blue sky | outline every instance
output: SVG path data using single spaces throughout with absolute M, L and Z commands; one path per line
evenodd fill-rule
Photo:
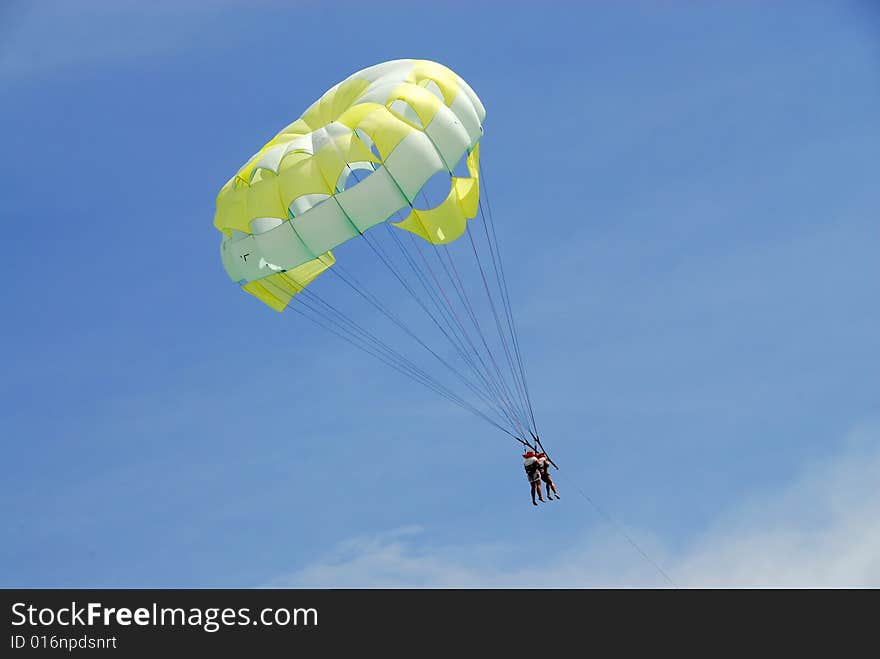
M 880 136 L 880 13 L 870 3 L 730 2 L 535 3 L 345 4 L 323 9 L 279 3 L 6 3 L 0 11 L 0 112 L 5 156 L 0 163 L 0 211 L 6 231 L 2 389 L 0 586 L 58 586 L 665 585 L 658 573 L 574 490 L 580 488 L 610 513 L 680 585 L 880 585 L 880 340 L 880 188 L 876 181 Z M 469 81 L 487 107 L 482 157 L 499 229 L 539 426 L 558 463 L 562 500 L 535 510 L 530 504 L 515 442 L 297 317 L 276 314 L 237 290 L 222 271 L 212 219 L 215 194 L 242 162 L 330 86 L 363 66 L 401 57 L 434 58 Z

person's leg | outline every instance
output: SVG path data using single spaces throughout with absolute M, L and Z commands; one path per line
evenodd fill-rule
M 534 482 L 530 483 L 531 496 L 533 505 L 537 506 L 538 505 L 535 499 L 536 497 L 536 487 Z
M 558 491 L 555 485 L 555 482 L 550 479 L 549 478 L 547 482 L 548 486 L 548 499 L 550 496 L 550 489 L 552 488 L 553 493 L 556 497 L 557 499 L 561 499 L 560 498 L 558 494 Z
M 542 487 L 540 479 L 539 478 L 536 482 L 536 487 L 538 498 L 539 500 L 543 502 L 544 500 L 542 492 Z

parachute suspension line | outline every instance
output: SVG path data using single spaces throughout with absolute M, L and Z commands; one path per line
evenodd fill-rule
M 456 337 L 457 341 L 453 343 L 462 359 L 482 382 L 486 389 L 487 393 L 495 397 L 498 408 L 504 410 L 505 415 L 513 428 L 521 432 L 515 417 L 498 390 L 498 386 L 492 378 L 481 356 L 474 346 L 454 309 L 420 250 L 415 250 L 420 256 L 446 303 L 446 308 L 438 301 L 425 274 L 402 243 L 392 227 L 386 224 L 386 228 L 412 271 L 452 335 Z M 485 370 L 481 370 L 474 361 L 475 356 Z M 473 355 L 469 354 L 465 341 L 470 345 Z M 464 340 L 456 331 L 456 322 L 460 333 L 464 335 Z M 410 236 L 416 245 L 415 239 Z
M 398 318 L 387 310 L 372 294 L 368 294 L 362 286 L 349 282 L 337 264 L 336 268 L 330 269 L 346 283 L 427 350 L 446 366 L 449 370 L 484 402 L 491 410 L 493 405 L 491 398 L 477 389 L 470 381 L 420 339 Z M 352 221 L 352 225 L 374 252 L 428 315 L 453 346 L 458 347 L 444 329 L 423 303 L 390 263 L 386 257 Z M 357 178 L 355 171 L 344 158 L 350 176 Z M 503 408 L 501 417 L 507 417 L 510 423 L 511 419 Z M 511 423 L 512 429 L 517 430 L 516 425 Z M 334 144 L 334 148 L 339 154 L 339 148 Z M 410 202 L 410 209 L 414 208 Z
M 471 340 L 470 336 L 455 309 L 426 259 L 418 241 L 410 234 L 410 240 L 436 285 L 445 302 L 451 317 L 455 319 L 461 333 L 467 341 L 484 370 L 485 376 L 493 382 L 495 391 L 500 404 L 506 407 L 515 421 L 514 426 L 521 434 L 525 435 L 525 429 L 529 424 L 523 421 L 527 418 L 524 407 L 520 409 L 512 402 L 514 398 L 489 346 L 468 298 L 466 290 L 457 272 L 451 253 L 445 245 L 442 252 L 439 246 L 434 251 L 439 262 L 471 321 L 491 363 L 494 366 L 496 377 L 492 377 L 492 372 L 481 356 L 480 352 Z M 424 276 L 408 257 L 406 251 L 391 228 L 386 226 L 419 279 L 423 280 Z M 459 285 L 454 281 L 449 268 L 441 257 L 445 251 L 451 267 L 455 270 Z M 431 207 L 423 188 L 419 193 L 426 207 Z M 454 172 L 449 170 L 450 176 L 454 176 Z M 428 291 L 428 296 L 433 298 Z
M 494 221 L 485 173 L 481 165 L 479 169 L 483 193 L 478 200 L 480 213 L 484 221 L 484 229 L 493 259 L 493 265 L 496 269 L 496 275 L 503 293 L 502 297 L 504 302 L 508 322 L 513 340 L 514 347 L 526 397 L 529 412 L 536 435 L 537 427 L 534 417 L 533 407 L 527 380 L 514 317 L 506 278 Z M 489 223 L 486 222 L 486 214 L 483 210 L 482 198 L 485 197 Z M 487 229 L 487 223 L 491 230 L 491 234 L 494 238 L 494 248 Z M 497 254 L 497 267 L 495 262 Z
M 411 329 L 391 312 L 363 287 L 358 284 L 351 275 L 346 276 L 338 264 L 334 269 L 336 274 L 350 287 L 379 310 L 383 314 L 410 336 L 443 364 L 491 409 L 493 404 L 491 398 L 481 391 L 466 378 L 456 369 L 414 334 Z M 443 331 L 436 319 L 432 317 L 435 323 Z M 387 266 L 396 274 L 391 265 Z M 365 241 L 369 239 L 364 235 Z
M 522 426 L 528 426 L 528 422 L 522 423 L 525 418 L 522 408 L 513 402 L 515 398 L 512 394 L 492 351 L 489 346 L 473 308 L 467 295 L 466 289 L 460 277 L 450 250 L 445 245 L 442 251 L 437 248 L 436 253 L 438 260 L 464 308 L 479 337 L 488 357 L 494 368 L 497 379 L 500 384 L 501 393 L 507 404 L 512 410 L 516 410 L 516 414 L 522 430 Z M 449 263 L 449 268 L 443 259 L 444 252 Z M 450 272 L 450 267 L 455 274 L 455 280 Z
M 466 289 L 462 283 L 452 257 L 452 253 L 448 248 L 445 244 L 442 249 L 446 254 L 451 266 L 455 272 L 460 286 L 460 290 L 455 284 L 446 265 L 443 261 L 439 246 L 435 251 L 438 259 L 452 285 L 469 316 L 490 360 L 494 366 L 502 394 L 503 394 L 508 406 L 513 410 L 517 410 L 517 406 L 511 402 L 513 398 L 506 379 L 502 374 L 492 351 L 489 347 L 485 335 L 482 330 L 468 298 Z M 425 203 L 426 207 L 430 207 L 423 188 L 420 192 L 421 197 Z M 453 169 L 448 169 L 449 177 L 454 178 L 455 174 Z M 507 354 L 507 348 L 504 344 L 504 339 L 503 334 L 501 336 L 505 351 Z M 524 425 L 528 428 L 528 423 L 518 422 L 520 426 Z M 515 386 L 518 384 L 515 380 L 515 373 L 511 370 L 514 376 Z M 465 230 L 469 229 L 465 220 Z M 438 284 L 438 288 L 442 293 L 442 287 Z M 479 355 L 479 351 L 474 348 L 475 353 Z M 411 242 L 416 240 L 410 235 Z M 526 419 L 524 412 L 521 418 Z M 489 372 L 488 366 L 486 367 L 487 375 Z M 519 415 L 514 414 L 517 418 L 519 422 Z M 424 262 L 428 265 L 426 260 L 422 257 Z M 522 427 L 518 430 L 522 432 Z M 523 413 L 525 408 L 521 409 Z M 489 297 L 491 302 L 491 294 Z M 494 312 L 494 304 L 493 306 L 493 314 Z M 434 144 L 435 149 L 437 144 Z
M 396 351 L 356 322 L 311 291 L 305 289 L 300 292 L 304 294 L 303 305 L 326 318 L 342 329 L 357 337 L 364 343 L 369 345 L 375 350 L 382 353 L 397 363 L 410 374 L 431 383 L 436 389 L 445 389 L 440 383 L 426 373 L 411 361 Z M 305 300 L 310 300 L 328 310 L 330 315 L 325 315 L 317 308 L 308 304 Z
M 486 294 L 495 322 L 496 327 L 514 384 L 523 406 L 524 413 L 524 418 L 528 418 L 525 413 L 526 408 L 526 401 L 522 387 L 518 380 L 516 368 L 514 367 L 507 341 L 492 294 L 480 257 L 471 233 L 468 228 L 466 231 L 475 261 L 478 267 Z M 524 424 L 528 427 L 528 421 Z
M 452 345 L 457 346 L 455 342 L 433 314 L 394 266 L 390 259 L 380 245 L 374 243 L 368 235 L 361 234 L 365 241 L 398 281 L 428 315 L 434 323 Z M 489 406 L 498 405 L 497 401 L 493 402 L 487 394 L 481 391 L 444 359 L 422 341 L 398 319 L 381 305 L 373 296 L 369 296 L 373 298 L 372 303 L 440 361 Z M 366 294 L 356 288 L 361 295 Z M 512 424 L 512 428 L 516 431 L 516 426 Z M 509 416 L 506 412 L 503 416 Z
M 435 282 L 459 328 L 473 352 L 485 369 L 484 375 L 469 356 L 463 341 L 456 335 L 454 326 L 449 317 L 441 312 L 440 314 L 450 331 L 448 333 L 411 287 L 400 274 L 380 246 L 374 245 L 370 238 L 352 222 L 351 224 L 404 288 L 428 315 L 436 326 L 457 351 L 465 363 L 483 384 L 486 389 L 485 394 L 466 377 L 417 336 L 406 324 L 382 305 L 372 294 L 368 293 L 364 287 L 359 285 L 352 275 L 347 276 L 338 264 L 330 270 L 351 288 L 365 299 L 442 363 L 492 410 L 498 413 L 510 423 L 513 430 L 525 437 L 528 424 L 520 421 L 527 418 L 523 411 L 517 412 L 517 406 L 513 404 L 508 386 L 479 326 L 472 308 L 469 302 L 465 303 L 466 295 L 462 284 L 461 293 L 453 281 L 453 287 L 469 314 L 498 376 L 497 383 L 491 376 L 491 372 L 471 340 L 453 306 L 434 277 Z M 477 256 L 478 262 L 483 279 L 505 352 L 506 357 L 510 366 L 516 388 L 522 400 L 522 392 L 514 370 L 505 338 L 500 331 L 500 323 L 494 303 L 491 297 L 482 267 Z M 441 308 L 436 298 L 430 295 L 430 287 L 426 286 L 426 282 L 423 274 L 408 256 L 396 236 L 391 232 L 407 261 L 438 310 Z M 437 255 L 451 282 L 452 278 L 438 250 Z M 350 176 L 357 178 L 355 171 L 346 160 Z M 476 256 L 476 249 L 469 233 L 469 237 Z M 454 268 L 450 255 L 446 254 Z M 427 263 L 420 251 L 423 261 Z M 424 190 L 421 196 L 425 199 Z M 457 341 L 453 339 L 452 335 L 456 336 Z M 398 358 L 403 359 L 400 355 L 396 353 Z M 409 208 L 414 209 L 411 202 Z M 414 366 L 410 361 L 410 369 Z M 422 377 L 426 375 L 422 370 Z M 529 415 L 533 418 L 529 408 Z M 508 431 L 511 436 L 517 437 Z M 440 384 L 435 381 L 436 386 Z
M 494 377 L 492 371 L 481 357 L 480 360 L 486 370 L 487 375 L 493 380 L 498 395 L 515 419 L 517 428 L 520 433 L 525 434 L 522 414 L 510 393 L 507 383 L 501 372 L 474 313 L 467 300 L 464 287 L 459 288 L 453 279 L 447 266 L 442 257 L 442 252 L 438 249 L 435 254 L 463 307 L 468 318 L 471 322 L 486 352 L 487 357 L 494 370 Z M 462 331 L 468 334 L 462 322 L 456 313 L 457 320 L 462 327 Z M 471 344 L 476 354 L 480 355 L 479 349 Z M 438 287 L 442 289 L 438 281 Z
M 505 298 L 503 288 L 497 277 L 497 268 L 491 243 L 489 243 L 490 253 L 492 258 L 501 299 L 507 322 L 507 327 L 510 333 L 510 346 L 505 339 L 505 334 L 496 308 L 489 292 L 490 288 L 485 272 L 479 258 L 479 252 L 476 248 L 472 234 L 468 231 L 468 238 L 480 271 L 481 278 L 489 298 L 498 332 L 501 339 L 507 361 L 521 401 L 532 423 L 531 427 L 536 432 L 535 424 L 530 401 L 526 391 L 522 366 L 518 355 L 516 337 L 511 325 L 508 304 Z M 514 366 L 514 355 L 516 359 L 516 366 Z M 485 230 L 485 218 L 483 218 L 484 228 Z
M 407 368 L 401 364 L 408 362 L 405 358 L 386 346 L 387 351 L 397 356 L 397 360 L 393 359 L 350 330 L 345 333 L 346 329 L 301 299 L 297 296 L 294 300 L 314 313 L 319 316 L 320 320 L 311 316 L 295 305 L 288 307 L 310 321 L 329 331 L 354 346 L 373 356 L 400 373 L 410 378 L 455 404 L 476 415 L 511 437 L 517 438 L 496 421 L 480 410 L 455 394 L 416 367 Z
M 402 320 L 390 312 L 378 301 L 374 295 L 368 293 L 364 287 L 359 285 L 354 277 L 349 275 L 355 282 L 354 286 L 346 281 L 351 287 L 393 322 L 438 359 L 448 368 L 470 389 L 482 398 L 484 402 L 491 404 L 487 399 L 487 395 L 483 394 L 460 373 L 413 333 Z M 370 238 L 352 222 L 352 226 L 360 235 L 395 277 L 429 316 L 434 323 L 452 344 L 456 345 L 455 343 L 411 288 L 404 280 L 390 262 L 388 257 L 381 248 L 374 245 Z M 355 171 L 346 160 L 346 166 L 349 170 L 349 175 L 357 177 Z M 342 276 L 342 269 L 337 265 L 337 275 Z M 342 155 L 337 147 L 334 142 L 335 150 Z M 410 202 L 410 210 L 415 209 Z
M 516 362 L 518 369 L 519 378 L 516 377 L 517 370 L 513 365 L 510 355 L 510 351 L 506 351 L 514 378 L 518 385 L 519 394 L 524 398 L 524 407 L 527 411 L 532 422 L 532 428 L 537 432 L 522 361 L 520 353 L 518 339 L 513 321 L 511 304 L 506 292 L 506 283 L 499 274 L 499 268 L 496 262 L 497 243 L 493 248 L 493 244 L 489 237 L 486 218 L 480 206 L 483 228 L 485 233 L 500 295 L 505 314 L 513 354 L 516 358 Z M 499 332 L 503 337 L 503 332 L 499 326 Z M 473 241 L 472 237 L 469 232 L 469 239 Z M 500 251 L 497 257 L 500 261 Z M 495 322 L 498 322 L 497 313 Z M 484 271 L 480 268 L 482 276 Z
M 459 331 L 464 337 L 462 344 L 466 341 L 472 352 L 472 358 L 467 352 L 466 347 L 462 352 L 463 358 L 486 384 L 488 390 L 495 396 L 498 405 L 505 408 L 512 427 L 522 432 L 521 425 L 518 420 L 518 416 L 496 380 L 492 376 L 491 372 L 470 337 L 454 307 L 442 287 L 414 237 L 409 235 L 414 247 L 414 251 L 418 254 L 446 305 L 445 309 L 438 302 L 422 269 L 417 265 L 392 228 L 388 227 L 389 232 L 406 260 L 435 306 L 441 309 L 441 315 L 449 326 L 457 324 Z M 479 361 L 483 371 L 473 361 L 474 356 Z M 451 332 L 455 333 L 454 327 Z
M 467 291 L 462 283 L 448 248 L 444 246 L 442 250 L 438 247 L 434 252 L 448 280 L 472 324 L 495 371 L 496 378 L 492 378 L 500 397 L 506 404 L 513 414 L 519 419 L 521 415 L 513 401 L 508 385 L 488 344 L 467 295 Z M 480 355 L 480 351 L 473 343 L 459 316 L 454 312 L 454 308 L 424 255 L 416 239 L 410 234 L 410 239 L 441 293 L 450 309 L 454 314 L 461 330 L 467 338 L 471 348 L 478 357 L 486 372 L 487 376 L 492 377 L 492 373 Z M 443 258 L 444 251 L 450 264 L 455 271 L 458 279 L 458 286 L 451 275 L 450 270 Z
M 371 294 L 357 282 L 350 273 L 346 274 L 337 263 L 330 270 L 348 286 L 366 300 L 443 364 L 463 383 L 485 403 L 491 408 L 491 401 L 476 387 L 446 360 L 424 342 L 394 314 L 383 305 Z M 367 235 L 362 235 L 367 241 Z
M 493 368 L 498 381 L 500 382 L 501 394 L 507 405 L 513 412 L 517 419 L 518 431 L 525 435 L 528 427 L 528 423 L 522 407 L 510 390 L 509 386 L 495 357 L 487 342 L 472 307 L 463 290 L 458 290 L 454 282 L 452 287 L 456 288 L 459 299 L 463 301 L 469 317 L 485 349 Z
M 380 254 L 381 247 L 378 249 L 370 242 L 365 233 L 362 232 L 356 227 L 361 236 L 365 238 L 370 246 L 392 273 L 421 307 L 431 318 L 434 323 L 441 331 L 457 350 L 465 362 L 472 366 L 472 370 L 482 379 L 485 380 L 485 378 L 480 377 L 480 372 L 472 365 L 472 361 L 465 357 L 466 350 L 458 350 L 459 347 L 443 329 L 443 328 L 433 315 L 410 287 L 393 267 L 387 258 L 382 254 Z M 519 417 L 515 412 L 515 406 L 510 403 L 509 396 L 496 396 L 498 406 L 504 408 L 506 404 L 509 411 L 508 417 L 512 417 L 512 427 L 519 432 L 524 435 L 522 425 L 519 421 Z M 479 352 L 473 346 L 468 334 L 464 330 L 463 326 L 448 299 L 444 293 L 443 297 L 445 298 L 450 310 L 457 321 L 460 329 L 461 329 L 463 334 L 473 349 L 475 354 L 479 359 Z M 418 272 L 418 268 L 414 267 L 413 269 L 424 288 L 425 284 L 422 274 Z M 449 321 L 441 311 L 441 316 L 444 316 L 444 320 L 450 328 L 451 334 L 455 334 L 454 329 Z M 499 372 L 499 378 L 502 385 L 502 392 L 507 390 L 506 382 Z M 420 192 L 423 200 L 427 203 L 427 199 L 423 188 Z M 483 340 L 484 345 L 486 344 L 485 339 L 477 324 L 477 330 Z M 494 357 L 493 357 L 490 349 L 489 351 L 487 346 L 487 351 L 492 362 L 495 363 Z M 350 174 L 354 174 L 354 170 L 352 169 L 350 164 L 346 162 L 346 166 L 349 168 Z M 412 202 L 408 202 L 411 212 L 415 210 L 415 208 Z M 429 297 L 431 297 L 435 304 L 435 307 L 439 306 L 434 298 L 429 293 Z M 455 173 L 449 168 L 448 172 L 452 177 Z M 411 259 L 407 258 L 406 259 L 410 264 L 412 268 L 413 266 Z M 443 291 L 438 282 L 438 289 L 442 293 Z M 402 252 L 406 258 L 406 250 L 402 249 Z M 491 375 L 487 367 L 486 368 L 486 374 Z M 339 151 L 334 142 L 334 148 Z M 399 247 L 401 247 L 399 241 L 396 241 Z M 482 357 L 478 360 L 482 363 Z M 391 227 L 385 226 L 390 230 Z M 392 235 L 396 238 L 392 231 Z M 427 286 L 425 291 L 428 291 Z M 527 422 L 525 425 L 528 426 Z M 436 144 L 434 146 L 436 149 Z
M 486 222 L 486 215 L 483 211 L 482 199 L 478 199 L 480 212 L 483 219 L 484 232 L 493 258 L 493 264 L 500 287 L 503 292 L 502 298 L 504 302 L 506 313 L 524 389 L 533 426 L 537 434 L 537 427 L 534 417 L 533 408 L 520 347 L 510 296 L 504 269 L 490 202 L 485 173 L 480 169 L 488 212 L 489 223 Z M 491 226 L 492 236 L 494 240 L 494 249 L 487 228 Z
M 399 372 L 423 384 L 438 393 L 445 396 L 444 392 L 426 377 L 422 377 L 418 370 L 406 364 L 405 360 L 396 358 L 392 351 L 385 351 L 374 345 L 355 331 L 332 318 L 301 298 L 297 307 L 290 307 L 300 314 L 355 346 L 376 357 Z M 318 321 L 299 308 L 299 306 L 303 306 L 324 322 Z
M 492 391 L 492 386 L 484 374 L 476 365 L 466 349 L 464 341 L 455 331 L 455 326 L 449 310 L 440 304 L 424 274 L 407 251 L 392 228 L 386 224 L 386 229 L 395 242 L 401 254 L 425 291 L 428 298 L 433 304 L 439 315 L 443 320 L 446 326 L 457 340 L 456 344 L 462 357 L 484 384 L 488 391 Z M 473 347 L 467 334 L 464 339 Z M 479 354 L 474 354 L 479 360 Z M 439 289 L 442 295 L 442 289 Z M 459 321 L 459 330 L 461 326 Z

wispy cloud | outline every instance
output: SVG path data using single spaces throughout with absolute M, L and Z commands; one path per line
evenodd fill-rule
M 723 517 L 677 561 L 677 572 L 686 583 L 695 585 L 814 586 L 880 586 L 880 426 L 866 423 L 852 432 L 845 452 L 826 462 L 812 466 L 788 486 L 772 494 L 754 497 Z
M 679 586 L 704 587 L 767 586 L 810 587 L 880 586 L 880 423 L 864 423 L 851 433 L 845 452 L 805 469 L 797 478 L 774 491 L 757 494 L 719 517 L 712 526 L 675 553 L 666 551 L 656 537 L 635 532 L 636 540 L 661 562 Z M 541 566 L 504 564 L 504 557 L 511 555 L 511 547 L 467 544 L 434 546 L 425 541 L 425 531 L 414 526 L 385 533 L 354 538 L 339 545 L 329 556 L 274 581 L 271 585 L 307 587 L 537 587 L 664 586 L 663 578 L 636 554 L 620 549 L 626 543 L 609 529 L 588 533 L 573 545 L 541 560 Z

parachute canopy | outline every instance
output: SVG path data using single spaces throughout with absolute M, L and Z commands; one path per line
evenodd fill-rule
M 479 202 L 479 147 L 485 110 L 477 95 L 459 76 L 444 66 L 431 61 L 406 59 L 387 62 L 361 70 L 330 89 L 301 116 L 271 139 L 223 186 L 217 198 L 214 225 L 222 232 L 221 255 L 224 267 L 231 279 L 274 309 L 282 311 L 299 292 L 335 262 L 332 249 L 363 234 L 406 208 L 410 212 L 394 225 L 434 245 L 450 243 L 464 234 L 467 220 L 476 216 Z M 447 197 L 433 208 L 420 210 L 412 205 L 428 180 L 440 172 L 448 172 L 450 185 Z M 465 159 L 468 176 L 453 175 L 460 160 Z
M 330 89 L 296 120 L 265 144 L 223 187 L 218 195 L 214 223 L 221 232 L 221 258 L 231 280 L 275 310 L 290 309 L 537 451 L 539 443 L 496 232 L 479 158 L 485 109 L 474 91 L 454 71 L 432 61 L 407 59 L 388 62 L 363 69 Z M 330 293 L 334 283 L 341 283 L 387 322 L 380 330 L 369 325 L 378 318 L 344 310 Z M 347 269 L 359 249 L 367 253 L 368 285 Z M 379 264 L 385 266 L 398 293 L 383 299 Z M 440 374 L 404 351 L 417 346 Z M 413 301 L 421 312 L 410 306 L 421 321 L 410 319 L 401 307 Z M 325 271 L 334 274 L 312 285 Z M 337 263 L 334 250 L 346 255 Z

